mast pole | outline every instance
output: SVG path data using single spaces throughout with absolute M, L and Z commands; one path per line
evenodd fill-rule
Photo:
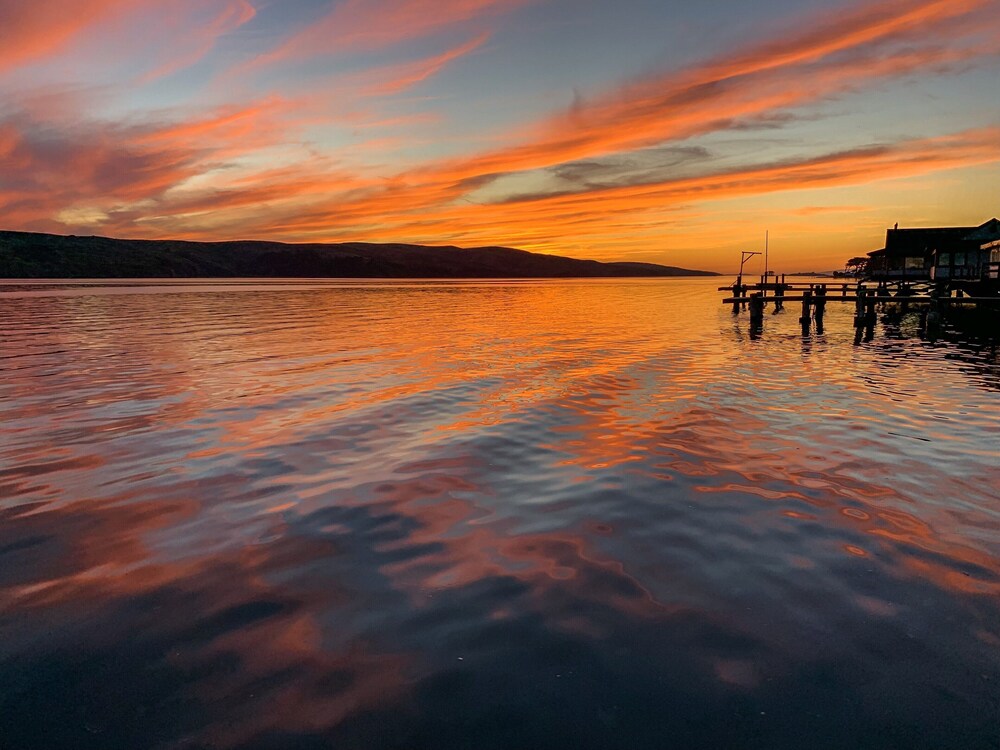
M 765 235 L 765 280 L 767 279 L 769 270 L 768 259 L 769 230 L 766 230 Z

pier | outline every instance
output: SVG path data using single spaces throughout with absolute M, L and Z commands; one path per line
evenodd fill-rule
M 967 308 L 992 316 L 1000 312 L 1000 281 L 997 277 L 1000 264 L 992 264 L 981 279 L 905 280 L 857 280 L 853 282 L 788 282 L 785 275 L 762 275 L 756 283 L 745 284 L 741 275 L 733 285 L 719 287 L 717 291 L 730 293 L 721 302 L 732 307 L 733 314 L 737 315 L 743 310 L 749 310 L 751 335 L 757 337 L 763 333 L 764 313 L 767 304 L 773 304 L 772 314 L 782 313 L 785 303 L 801 303 L 800 321 L 803 336 L 809 336 L 814 326 L 816 334 L 823 334 L 826 307 L 828 303 L 854 303 L 855 344 L 873 340 L 878 306 L 885 310 L 894 304 L 902 314 L 913 309 L 919 311 L 921 329 L 930 329 L 940 326 L 942 320 L 954 309 Z

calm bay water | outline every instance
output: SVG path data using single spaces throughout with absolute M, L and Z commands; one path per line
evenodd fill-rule
M 880 326 L 874 343 L 853 347 L 849 305 L 829 304 L 825 336 L 800 337 L 795 309 L 767 318 L 763 340 L 749 340 L 745 313 L 737 318 L 719 304 L 718 279 L 501 282 L 182 283 L 0 287 L 0 748 L 796 748 L 999 748 L 1000 740 L 1000 370 L 996 348 L 957 340 L 921 341 L 915 317 Z

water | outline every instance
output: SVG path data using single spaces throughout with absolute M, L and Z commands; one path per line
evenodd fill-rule
M 852 347 L 851 306 L 830 302 L 825 336 L 800 337 L 795 309 L 767 318 L 763 340 L 748 338 L 746 314 L 735 318 L 719 304 L 718 279 L 507 282 L 171 283 L 0 287 L 0 748 L 122 748 L 1000 748 L 1000 370 L 996 349 L 951 337 L 933 344 L 917 337 L 914 317 L 880 326 L 873 343 Z

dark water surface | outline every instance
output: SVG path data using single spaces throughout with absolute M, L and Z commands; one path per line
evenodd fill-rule
M 759 342 L 719 302 L 718 279 L 447 283 L 233 284 L 0 288 L 0 749 L 172 748 L 936 748 L 1000 748 L 1000 370 L 996 349 L 957 341 L 922 342 L 913 317 L 879 328 L 874 343 L 853 347 L 848 305 L 829 304 L 826 336 L 800 337 L 795 310 L 771 317 Z

